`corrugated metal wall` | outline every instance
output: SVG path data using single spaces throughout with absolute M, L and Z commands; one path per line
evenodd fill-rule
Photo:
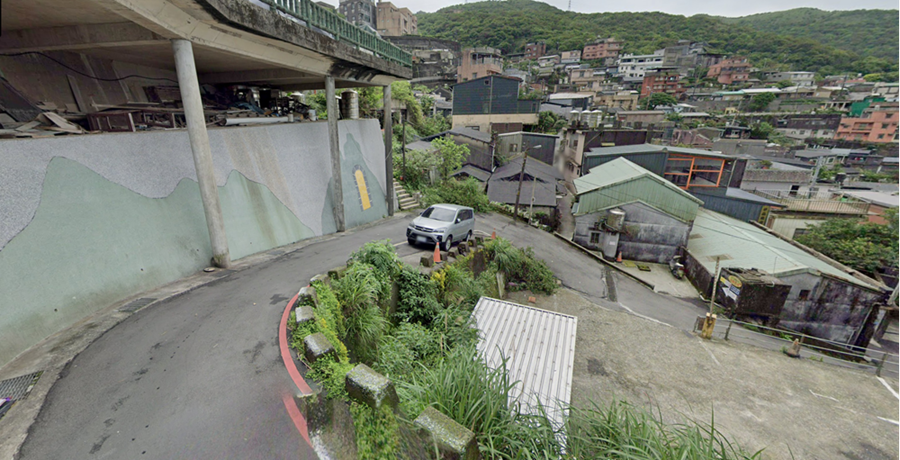
M 667 158 L 667 154 L 663 152 L 654 152 L 650 153 L 628 154 L 616 156 L 588 156 L 586 152 L 583 160 L 582 175 L 587 174 L 592 168 L 619 158 L 625 158 L 659 176 L 663 176 Z
M 687 197 L 647 177 L 642 177 L 634 180 L 589 192 L 579 195 L 578 199 L 579 205 L 578 210 L 579 214 L 587 213 L 621 204 L 639 200 L 664 211 L 684 221 L 689 222 L 693 221 L 696 216 L 699 204 Z
M 490 78 L 471 81 L 454 86 L 453 95 L 453 115 L 485 114 L 489 113 L 500 114 L 519 113 L 518 88 L 518 81 L 503 78 Z
M 698 193 L 693 193 L 697 198 L 701 199 L 704 203 L 703 207 L 710 210 L 721 213 L 745 222 L 750 221 L 757 221 L 764 205 L 760 203 L 755 203 L 711 195 Z

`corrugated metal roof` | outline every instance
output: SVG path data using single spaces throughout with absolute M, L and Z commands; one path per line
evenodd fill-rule
M 592 169 L 588 174 L 573 181 L 580 201 L 582 195 L 595 190 L 607 189 L 617 184 L 621 184 L 642 178 L 646 178 L 660 185 L 676 197 L 681 197 L 702 205 L 702 200 L 696 198 L 667 180 L 624 158 L 618 158 Z M 632 192 L 627 196 L 618 197 L 623 203 L 638 200 L 645 201 L 648 197 L 642 194 L 636 194 Z M 593 212 L 593 210 L 588 211 L 581 208 L 581 212 Z M 656 204 L 651 202 L 647 204 Z
M 841 270 L 796 246 L 751 224 L 705 209 L 700 209 L 694 222 L 687 248 L 693 257 L 711 274 L 715 271 L 716 257 L 720 257 L 722 267 L 745 268 L 755 268 L 766 271 L 775 276 L 817 271 L 869 289 L 880 290 L 885 288 L 876 282 L 865 281 Z
M 523 412 L 536 414 L 537 401 L 543 406 L 551 420 L 558 428 L 562 428 L 565 418 L 565 408 L 570 403 L 577 323 L 576 317 L 485 297 L 481 297 L 472 314 L 480 337 L 477 349 L 489 367 L 498 368 L 505 358 L 511 382 L 519 382 L 509 394 L 510 402 L 518 401 Z
M 592 148 L 589 152 L 584 153 L 584 157 L 593 156 L 599 156 L 620 155 L 634 153 L 648 153 L 659 152 L 665 149 L 670 153 L 692 155 L 719 158 L 725 158 L 730 159 L 734 156 L 725 155 L 720 152 L 697 149 L 657 145 L 653 144 L 637 144 L 635 145 L 628 145 L 609 147 Z

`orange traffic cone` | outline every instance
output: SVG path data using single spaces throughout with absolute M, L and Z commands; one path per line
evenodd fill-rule
M 623 261 L 622 257 L 622 253 L 623 252 L 619 251 L 616 260 L 616 262 L 621 263 Z
M 493 231 L 491 237 L 491 239 L 496 239 L 496 231 Z
M 440 244 L 436 244 L 435 247 L 433 258 L 434 262 L 437 263 L 441 262 L 440 248 Z

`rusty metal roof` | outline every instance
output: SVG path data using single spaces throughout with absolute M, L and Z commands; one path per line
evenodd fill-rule
M 481 297 L 473 312 L 476 327 L 479 331 L 478 351 L 490 368 L 498 368 L 506 358 L 510 382 L 519 382 L 509 394 L 510 402 L 519 401 L 521 413 L 537 414 L 537 403 L 541 404 L 556 427 L 562 428 L 565 418 L 565 409 L 570 403 L 577 322 L 576 317 L 486 297 Z

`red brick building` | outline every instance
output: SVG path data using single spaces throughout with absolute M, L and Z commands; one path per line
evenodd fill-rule
M 536 43 L 528 43 L 525 48 L 525 59 L 530 60 L 536 60 L 540 57 L 545 55 L 546 51 L 546 44 L 540 42 Z
M 897 142 L 898 128 L 898 102 L 875 102 L 864 110 L 861 117 L 843 117 L 836 131 L 835 139 L 839 139 L 872 143 L 886 143 Z
M 750 76 L 751 65 L 746 57 L 737 56 L 724 59 L 715 65 L 710 66 L 707 76 L 709 78 L 716 78 L 719 83 L 727 85 L 746 82 Z
M 591 60 L 611 58 L 613 59 L 617 58 L 622 47 L 622 42 L 618 41 L 613 38 L 607 38 L 598 40 L 589 44 L 584 47 L 581 58 L 584 60 Z
M 677 70 L 660 70 L 645 74 L 641 90 L 641 97 L 647 97 L 654 93 L 664 93 L 672 95 L 677 99 L 685 92 L 681 76 Z

